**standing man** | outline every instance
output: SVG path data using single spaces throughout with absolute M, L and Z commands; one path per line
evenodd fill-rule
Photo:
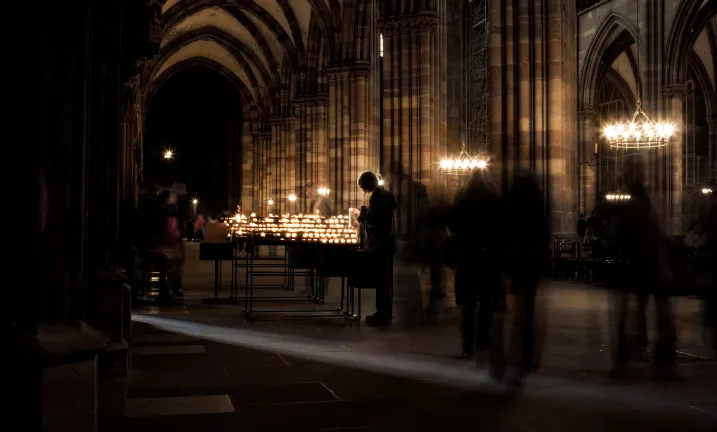
M 365 245 L 365 250 L 376 275 L 377 282 L 376 291 L 376 306 L 377 312 L 373 315 L 366 318 L 366 323 L 370 326 L 381 326 L 390 325 L 392 318 L 392 306 L 390 289 L 392 276 L 392 260 L 395 248 L 394 221 L 394 213 L 397 207 L 396 199 L 392 193 L 379 186 L 378 177 L 372 172 L 368 171 L 361 174 L 358 180 L 358 186 L 366 193 L 370 193 L 369 206 L 362 206 L 357 220 L 365 229 L 366 234 Z

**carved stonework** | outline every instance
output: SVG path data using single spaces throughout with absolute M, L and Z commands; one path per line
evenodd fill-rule
M 269 118 L 269 124 L 273 126 L 283 126 L 281 125 L 290 126 L 296 124 L 296 118 L 293 116 L 273 116 Z
M 597 119 L 599 116 L 599 112 L 596 110 L 592 108 L 582 108 L 578 109 L 578 118 L 581 120 L 589 121 Z
M 681 99 L 685 98 L 686 94 L 684 85 L 678 84 L 672 84 L 670 85 L 666 85 L 662 87 L 664 97 L 670 99 Z
M 304 95 L 296 97 L 293 101 L 293 105 L 296 107 L 311 107 L 315 106 L 328 105 L 328 95 L 324 93 L 317 93 L 310 95 Z
M 388 17 L 379 19 L 377 24 L 380 32 L 384 37 L 391 37 L 403 34 L 410 34 L 431 33 L 435 31 L 438 23 L 438 16 L 434 13 L 421 13 L 421 14 L 393 17 Z
M 367 62 L 358 62 L 350 64 L 344 64 L 330 65 L 326 67 L 326 72 L 330 80 L 343 79 L 353 77 L 368 77 L 371 72 L 371 64 Z

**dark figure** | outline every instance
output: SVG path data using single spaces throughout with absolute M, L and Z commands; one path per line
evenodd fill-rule
M 708 198 L 709 200 L 708 205 L 701 216 L 701 222 L 705 239 L 700 268 L 703 272 L 705 282 L 704 297 L 704 311 L 705 325 L 711 329 L 712 336 L 711 345 L 716 355 L 717 353 L 717 196 L 713 191 Z
M 362 205 L 358 219 L 359 223 L 365 228 L 365 241 L 364 248 L 371 264 L 376 272 L 377 285 L 376 290 L 376 313 L 366 318 L 366 324 L 374 326 L 389 325 L 392 318 L 391 290 L 392 262 L 395 246 L 394 223 L 394 213 L 397 207 L 397 202 L 392 193 L 379 186 L 378 178 L 373 172 L 365 172 L 358 178 L 358 186 L 366 193 L 371 193 L 368 207 Z
M 627 191 L 632 197 L 628 202 L 619 204 L 619 209 L 615 211 L 615 225 L 613 243 L 618 263 L 617 286 L 619 292 L 614 310 L 615 314 L 615 345 L 614 368 L 610 375 L 616 378 L 624 377 L 626 373 L 626 366 L 631 356 L 631 349 L 626 333 L 626 325 L 630 292 L 636 294 L 638 298 L 637 318 L 639 330 L 638 343 L 642 346 L 647 346 L 647 327 L 645 312 L 649 296 L 653 296 L 656 310 L 657 326 L 657 337 L 653 367 L 653 379 L 675 379 L 674 362 L 676 338 L 675 320 L 670 299 L 670 294 L 673 288 L 673 277 L 667 257 L 668 247 L 668 240 L 659 227 L 657 218 L 652 209 L 648 193 L 643 183 L 643 169 L 640 160 L 633 158 L 626 161 L 624 177 Z
M 578 221 L 577 224 L 577 232 L 578 236 L 583 237 L 585 236 L 587 226 L 587 222 L 585 219 L 585 215 L 581 213 Z
M 505 305 L 501 274 L 501 237 L 504 233 L 504 202 L 500 195 L 489 184 L 482 171 L 476 171 L 467 185 L 458 195 L 449 227 L 453 233 L 454 260 L 456 267 L 455 291 L 457 304 L 462 307 L 462 348 L 465 356 L 471 356 L 477 351 L 482 358 L 490 348 L 489 335 L 494 312 Z
M 438 313 L 442 301 L 445 297 L 444 274 L 445 252 L 446 242 L 448 238 L 447 226 L 451 209 L 450 206 L 444 203 L 439 202 L 434 204 L 430 207 L 428 218 L 428 245 L 424 263 L 429 267 L 430 271 L 431 290 L 429 298 L 429 304 L 425 310 L 427 321 L 434 321 Z
M 599 237 L 602 235 L 603 227 L 602 223 L 602 219 L 600 215 L 597 211 L 593 211 L 591 216 L 587 219 L 586 228 L 589 227 L 593 228 L 594 233 Z
M 519 364 L 513 365 L 508 384 L 519 384 L 525 374 L 537 368 L 538 359 L 536 355 L 536 331 L 535 327 L 536 315 L 536 294 L 539 282 L 545 272 L 549 257 L 550 225 L 546 214 L 543 194 L 534 176 L 528 172 L 516 175 L 508 200 L 508 209 L 507 216 L 509 226 L 514 227 L 509 231 L 507 258 L 507 270 L 511 283 L 511 290 L 516 300 L 516 310 L 512 327 L 512 345 L 519 347 L 520 353 Z

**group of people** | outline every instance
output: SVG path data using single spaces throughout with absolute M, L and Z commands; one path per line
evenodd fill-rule
M 508 194 L 502 194 L 491 183 L 485 172 L 476 170 L 457 196 L 453 204 L 429 202 L 425 187 L 399 172 L 392 172 L 386 181 L 397 194 L 406 194 L 405 182 L 409 184 L 410 196 L 397 197 L 379 184 L 378 176 L 370 172 L 362 174 L 358 182 L 359 187 L 370 195 L 369 205 L 358 210 L 357 219 L 361 226 L 365 250 L 376 273 L 376 313 L 365 320 L 370 325 L 386 325 L 391 323 L 392 307 L 390 296 L 391 274 L 394 257 L 417 261 L 430 270 L 432 288 L 426 316 L 435 315 L 437 303 L 445 296 L 443 275 L 446 264 L 455 270 L 456 303 L 462 308 L 462 354 L 488 364 L 493 378 L 519 384 L 523 375 L 536 367 L 540 348 L 536 342 L 536 294 L 539 283 L 549 265 L 551 232 L 545 198 L 537 181 L 528 171 L 515 174 Z M 635 158 L 625 164 L 623 182 L 632 199 L 609 205 L 586 220 L 582 216 L 577 229 L 593 249 L 599 243 L 601 256 L 610 256 L 613 272 L 612 282 L 611 327 L 614 366 L 610 375 L 615 378 L 626 377 L 628 362 L 636 357 L 644 359 L 648 344 L 646 310 L 650 297 L 656 310 L 657 337 L 653 357 L 653 380 L 679 379 L 675 371 L 676 340 L 675 319 L 671 298 L 678 284 L 673 273 L 674 266 L 669 237 L 662 232 L 644 183 L 644 168 L 641 160 Z M 717 205 L 713 196 L 712 203 L 699 228 L 688 240 L 706 251 L 700 264 L 701 282 L 705 289 L 707 324 L 714 328 L 717 315 L 714 268 L 717 246 Z M 492 337 L 497 315 L 505 311 L 508 292 L 515 298 L 515 320 L 511 345 L 521 353 L 506 364 L 501 338 Z M 628 338 L 627 321 L 631 297 L 637 297 L 637 338 Z M 713 330 L 712 346 L 717 351 L 717 338 Z
M 379 178 L 372 172 L 363 173 L 358 180 L 359 187 L 370 195 L 369 204 L 359 209 L 357 219 L 364 233 L 364 250 L 369 257 L 376 282 L 376 314 L 366 318 L 367 324 L 375 326 L 391 324 L 392 308 L 390 294 L 391 272 L 394 256 L 402 261 L 417 261 L 430 270 L 431 288 L 430 303 L 426 309 L 427 316 L 435 316 L 436 306 L 445 295 L 444 266 L 448 264 L 455 269 L 456 302 L 462 309 L 462 345 L 464 357 L 476 356 L 490 365 L 493 376 L 502 380 L 507 370 L 511 371 L 506 379 L 515 383 L 535 365 L 534 346 L 535 299 L 537 288 L 547 262 L 550 230 L 542 192 L 536 180 L 530 173 L 522 172 L 515 176 L 510 192 L 506 198 L 492 185 L 484 171 L 475 171 L 452 205 L 442 202 L 429 203 L 425 187 L 396 169 L 387 180 L 393 191 L 404 196 L 398 201 L 394 194 L 379 184 Z M 518 301 L 514 338 L 521 353 L 520 360 L 507 369 L 502 352 L 502 344 L 494 344 L 490 337 L 494 314 L 505 310 L 507 285 Z

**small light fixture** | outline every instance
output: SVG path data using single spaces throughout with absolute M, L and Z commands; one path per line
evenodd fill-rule
M 468 175 L 472 170 L 477 169 L 483 170 L 487 168 L 488 164 L 488 160 L 481 158 L 477 159 L 470 156 L 466 150 L 465 145 L 463 143 L 458 157 L 453 159 L 445 159 L 440 162 L 441 168 L 449 175 Z
M 295 202 L 297 200 L 297 196 L 294 194 L 292 194 L 288 196 L 288 200 L 291 202 Z
M 703 193 L 701 194 L 707 195 L 712 194 L 713 190 L 710 188 L 704 187 L 706 188 L 702 188 L 701 192 Z
M 192 204 L 196 206 L 197 204 L 198 206 L 199 200 L 196 198 L 195 198 L 192 200 Z
M 322 187 L 323 188 L 319 188 L 318 191 L 319 194 L 322 195 L 326 196 L 330 194 L 330 190 L 328 188 Z
M 174 154 L 172 150 L 170 149 L 169 149 L 164 152 L 164 159 L 169 160 L 173 158 Z
M 631 196 L 627 194 L 617 193 L 612 193 L 614 194 L 610 194 L 606 195 L 606 199 L 609 201 L 626 201 L 631 199 Z
M 274 205 L 274 201 L 273 199 L 269 199 L 267 202 L 267 203 L 269 206 L 273 206 Z

